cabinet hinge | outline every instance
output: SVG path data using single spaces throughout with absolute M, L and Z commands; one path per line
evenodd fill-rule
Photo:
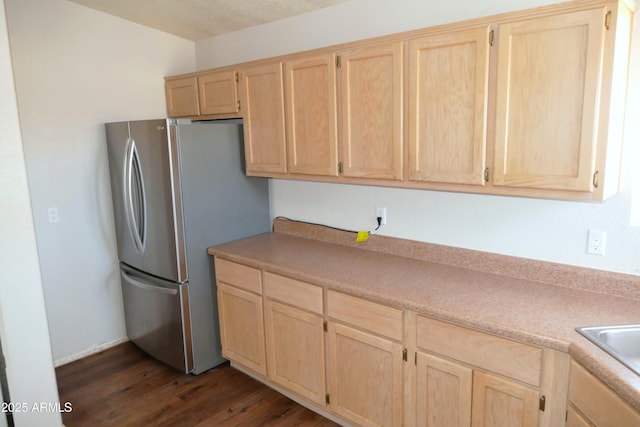
M 337 56 L 336 57 L 336 68 L 341 68 L 341 56 L 339 55 Z
M 236 70 L 234 74 L 234 75 L 236 83 L 240 82 L 239 81 L 239 74 Z
M 326 393 L 325 398 L 326 405 L 329 405 L 330 403 L 330 396 L 331 395 L 327 394 Z
M 237 102 L 237 108 L 239 112 L 241 108 L 241 103 L 239 99 Z
M 611 11 L 608 11 L 605 16 L 605 20 L 604 23 L 605 27 L 607 30 L 610 29 L 611 25 L 612 13 Z
M 593 175 L 593 179 L 592 183 L 594 188 L 598 188 L 599 182 L 599 171 L 595 171 Z
M 328 330 L 328 328 L 327 321 L 323 321 L 323 329 L 326 333 Z
M 544 395 L 540 397 L 539 409 L 544 412 L 545 411 L 546 403 L 546 398 Z
M 339 162 L 338 163 L 338 173 L 341 174 L 343 173 L 343 162 L 341 161 Z
M 403 357 L 402 355 L 403 361 L 407 361 L 408 357 L 408 353 L 406 348 L 404 349 L 403 350 Z
M 485 182 L 489 182 L 489 179 L 490 171 L 489 167 L 486 167 L 484 171 L 484 180 Z
M 494 44 L 495 33 L 494 29 L 491 29 L 489 35 L 489 42 L 490 46 L 493 46 Z
M 414 352 L 414 363 L 417 367 L 417 352 Z

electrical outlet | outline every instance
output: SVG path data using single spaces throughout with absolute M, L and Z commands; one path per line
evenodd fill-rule
M 387 223 L 387 216 L 386 207 L 376 207 L 376 218 L 380 217 L 381 218 L 381 225 L 386 225 Z
M 606 252 L 606 238 L 607 234 L 606 231 L 596 230 L 589 230 L 588 235 L 588 240 L 587 253 L 597 255 L 604 256 Z
M 51 207 L 47 209 L 48 219 L 49 223 L 56 223 L 60 221 L 59 215 L 59 211 L 57 207 Z

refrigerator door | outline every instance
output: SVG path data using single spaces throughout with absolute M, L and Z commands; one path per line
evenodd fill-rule
M 133 186 L 132 179 L 135 172 L 132 167 L 133 159 L 132 141 L 129 135 L 129 123 L 124 121 L 119 123 L 110 123 L 106 125 L 107 143 L 113 204 L 116 236 L 117 240 L 118 257 L 122 261 L 137 268 L 142 268 L 142 260 L 132 225 L 129 216 L 135 202 L 140 206 L 139 194 L 132 195 Z M 137 185 L 134 191 L 140 190 Z
M 180 195 L 180 178 L 178 162 L 177 140 L 166 120 L 129 121 L 130 137 L 133 145 L 131 167 L 132 173 L 128 174 L 131 178 L 129 186 L 132 190 L 129 199 L 135 206 L 136 200 L 136 183 L 139 182 L 140 192 L 139 208 L 130 208 L 128 212 L 134 236 L 134 243 L 138 237 L 141 260 L 140 269 L 150 274 L 175 282 L 185 282 L 188 278 L 182 216 L 182 207 Z M 137 179 L 136 170 L 140 170 L 140 175 Z
M 193 355 L 189 309 L 188 284 L 178 284 L 145 274 L 126 265 L 121 262 L 121 277 L 127 334 L 130 340 L 142 349 L 159 360 L 189 374 L 193 369 Z

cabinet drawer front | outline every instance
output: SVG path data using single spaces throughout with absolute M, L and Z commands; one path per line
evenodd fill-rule
M 401 310 L 393 308 L 336 292 L 328 291 L 327 308 L 329 317 L 351 324 L 398 341 L 401 341 L 403 337 L 403 315 Z
M 313 313 L 323 314 L 322 287 L 313 285 L 293 279 L 268 272 L 264 274 L 264 296 L 304 309 Z
M 229 284 L 256 294 L 262 294 L 262 287 L 260 270 L 232 262 L 217 258 L 215 260 L 215 272 L 217 281 Z
M 541 382 L 542 349 L 519 343 L 421 316 L 417 316 L 417 346 L 425 350 L 452 358 L 538 387 Z
M 569 387 L 569 400 L 595 425 L 605 427 L 640 426 L 640 414 L 624 401 L 615 393 L 585 369 L 574 361 L 571 364 Z

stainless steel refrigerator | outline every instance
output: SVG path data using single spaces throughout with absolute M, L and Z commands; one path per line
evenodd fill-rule
M 209 246 L 270 231 L 268 183 L 266 179 L 246 177 L 243 169 L 242 130 L 240 121 L 193 122 L 162 119 L 158 120 L 106 123 L 107 142 L 116 233 L 127 335 L 137 346 L 156 358 L 187 373 L 198 374 L 224 361 L 221 355 L 213 262 L 206 252 Z

